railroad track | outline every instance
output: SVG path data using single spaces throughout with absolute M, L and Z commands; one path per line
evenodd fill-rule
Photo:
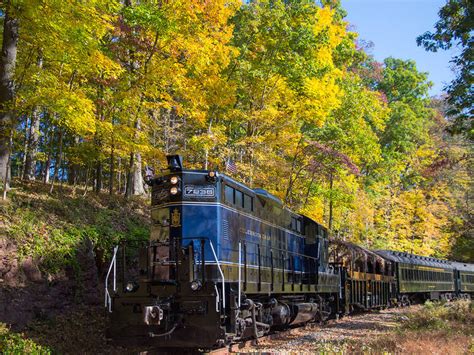
M 241 354 L 246 352 L 246 350 L 262 342 L 270 340 L 275 340 L 289 336 L 299 332 L 299 331 L 304 330 L 320 329 L 322 325 L 321 323 L 312 322 L 301 326 L 297 326 L 288 329 L 276 331 L 256 339 L 251 339 L 209 351 L 192 351 L 174 350 L 166 351 L 162 349 L 155 351 L 141 352 L 140 355 L 153 355 L 157 354 L 162 355 L 180 354 L 192 355 L 197 354 L 216 355 Z M 370 312 L 370 310 L 365 312 L 355 312 L 345 317 L 351 317 L 349 318 L 361 316 Z M 338 319 L 330 319 L 323 324 L 325 325 L 331 325 Z M 250 351 L 254 353 L 254 350 Z
M 174 349 L 172 350 L 161 349 L 155 350 L 149 350 L 140 352 L 139 355 L 174 355 L 178 354 L 183 355 L 194 355 L 198 354 L 209 355 L 223 355 L 241 353 L 243 349 L 256 345 L 260 342 L 266 340 L 270 340 L 282 338 L 292 334 L 302 329 L 312 329 L 317 327 L 321 324 L 315 323 L 309 323 L 302 326 L 292 328 L 273 332 L 257 339 L 251 339 L 247 340 L 220 348 L 208 351 L 191 350 L 187 351 Z M 326 322 L 326 324 L 332 321 L 333 320 Z
M 303 329 L 313 329 L 319 327 L 321 323 L 308 323 L 304 325 L 284 330 L 279 331 L 275 331 L 271 333 L 261 337 L 257 339 L 253 339 L 247 340 L 224 347 L 210 351 L 205 352 L 202 354 L 211 355 L 225 355 L 229 354 L 242 353 L 242 350 L 252 346 L 256 345 L 260 342 L 266 340 L 272 340 L 282 338 L 297 332 Z M 335 320 L 329 320 L 324 324 L 329 324 Z

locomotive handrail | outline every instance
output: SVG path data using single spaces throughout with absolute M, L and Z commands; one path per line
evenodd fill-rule
M 240 241 L 238 245 L 239 249 L 239 256 L 238 261 L 239 259 L 238 277 L 238 306 L 240 310 L 241 304 L 241 243 Z
M 220 311 L 219 310 L 219 303 L 220 295 L 217 287 L 214 283 L 214 288 L 217 296 L 216 299 L 216 312 Z
M 113 255 L 105 280 L 105 306 L 111 314 L 112 311 L 111 306 L 112 306 L 112 302 L 110 293 L 108 289 L 108 283 L 110 275 L 113 269 L 113 290 L 115 293 L 116 289 L 116 257 L 118 249 L 118 246 L 115 246 L 113 251 Z
M 226 305 L 225 302 L 225 278 L 218 259 L 214 249 L 212 241 L 209 238 L 209 241 L 211 248 L 213 254 L 216 261 L 217 266 L 222 278 L 222 297 L 223 311 L 225 312 Z M 202 256 L 203 258 L 205 257 L 203 256 Z
M 223 309 L 224 311 L 226 307 L 225 288 L 225 277 L 216 253 L 212 242 L 209 237 L 187 237 L 183 238 L 179 238 L 179 240 L 208 240 L 211 247 L 211 250 L 213 255 L 222 280 L 221 279 L 222 289 L 222 303 Z M 218 299 L 220 299 L 220 295 L 217 291 L 217 295 Z M 205 259 L 204 255 L 201 256 L 203 260 Z

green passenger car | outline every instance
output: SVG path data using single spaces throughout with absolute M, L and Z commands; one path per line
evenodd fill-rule
M 455 279 L 455 269 L 450 261 L 429 257 L 420 256 L 408 253 L 383 250 L 376 253 L 396 263 L 396 275 L 399 301 L 403 304 L 408 304 L 416 300 L 417 301 L 431 299 L 451 299 L 456 296 Z
M 456 280 L 457 279 L 456 287 L 460 297 L 465 298 L 471 298 L 474 294 L 474 265 L 465 263 L 453 262 L 452 264 L 455 269 Z

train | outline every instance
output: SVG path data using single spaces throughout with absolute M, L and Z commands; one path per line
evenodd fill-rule
M 123 243 L 115 247 L 105 280 L 105 305 L 108 316 L 106 337 L 117 344 L 172 349 L 215 349 L 248 339 L 256 339 L 277 330 L 346 315 L 356 311 L 407 305 L 429 299 L 444 300 L 463 298 L 470 299 L 474 293 L 474 265 L 386 250 L 371 250 L 343 241 L 331 240 L 327 229 L 310 218 L 290 210 L 276 197 L 262 189 L 253 189 L 218 171 L 184 169 L 181 155 L 169 155 L 167 169 L 160 175 L 146 180 L 151 188 L 151 222 L 150 239 L 144 243 Z

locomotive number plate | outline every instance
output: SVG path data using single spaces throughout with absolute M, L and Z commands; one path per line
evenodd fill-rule
M 189 185 L 185 185 L 184 188 L 184 196 L 187 197 L 191 197 L 210 198 L 214 198 L 215 196 L 215 187 L 213 186 L 205 186 Z

